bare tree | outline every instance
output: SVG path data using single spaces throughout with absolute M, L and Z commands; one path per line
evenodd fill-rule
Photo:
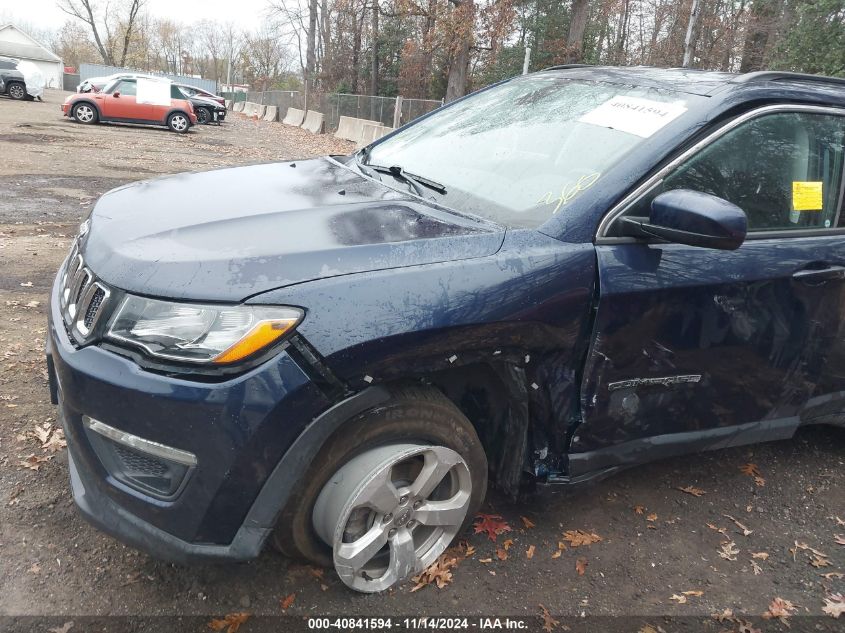
M 129 0 L 120 7 L 117 14 L 112 11 L 113 7 L 107 2 L 102 11 L 94 4 L 93 0 L 58 0 L 59 9 L 88 25 L 98 51 L 104 63 L 111 65 L 121 65 L 125 63 L 133 32 L 140 12 L 147 0 Z M 116 42 L 122 39 L 122 45 L 119 56 L 116 51 Z M 118 36 L 116 32 L 122 32 L 122 36 Z

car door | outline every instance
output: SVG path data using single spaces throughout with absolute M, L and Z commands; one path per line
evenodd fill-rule
M 110 119 L 133 121 L 148 121 L 151 116 L 151 106 L 137 102 L 136 96 L 137 92 L 137 83 L 135 79 L 122 79 L 104 94 L 101 102 L 104 115 Z
M 843 397 L 831 405 L 828 395 L 845 390 L 845 366 L 833 374 L 830 365 L 845 360 L 842 348 L 841 308 L 845 306 L 845 239 L 838 225 L 842 199 L 844 118 L 834 109 L 796 106 L 764 107 L 733 122 L 664 169 L 603 222 L 597 237 L 599 292 L 593 337 L 582 381 L 582 420 L 572 436 L 571 475 L 694 450 L 790 437 L 810 406 L 819 398 L 841 413 Z M 716 195 L 741 207 L 747 213 L 749 232 L 745 243 L 736 251 L 724 251 L 618 237 L 618 218 L 624 215 L 648 216 L 651 202 L 658 193 L 674 189 L 690 189 Z

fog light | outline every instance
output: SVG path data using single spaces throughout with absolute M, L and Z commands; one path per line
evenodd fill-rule
M 82 421 L 95 452 L 106 470 L 113 478 L 135 489 L 159 498 L 167 499 L 175 497 L 185 484 L 189 473 L 197 464 L 196 456 L 192 453 L 143 438 L 121 430 L 84 415 Z

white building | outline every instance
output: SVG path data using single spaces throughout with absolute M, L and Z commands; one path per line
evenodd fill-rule
M 43 74 L 45 82 L 45 87 L 62 89 L 63 83 L 63 76 L 64 68 L 61 59 L 43 45 L 12 24 L 0 25 L 0 56 L 9 57 L 29 61 L 36 65 Z

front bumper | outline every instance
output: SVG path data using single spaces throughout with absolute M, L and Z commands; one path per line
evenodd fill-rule
M 129 544 L 164 559 L 179 562 L 202 560 L 239 560 L 257 555 L 273 521 L 243 523 L 267 478 L 308 423 L 330 405 L 323 394 L 286 351 L 241 376 L 219 382 L 197 382 L 142 370 L 134 361 L 95 346 L 76 348 L 66 333 L 58 309 L 57 283 L 52 292 L 47 351 L 52 386 L 66 433 L 74 498 L 84 516 L 95 526 Z M 195 454 L 198 463 L 175 499 L 156 498 L 117 479 L 109 469 L 83 422 L 83 416 L 89 416 L 124 432 Z

